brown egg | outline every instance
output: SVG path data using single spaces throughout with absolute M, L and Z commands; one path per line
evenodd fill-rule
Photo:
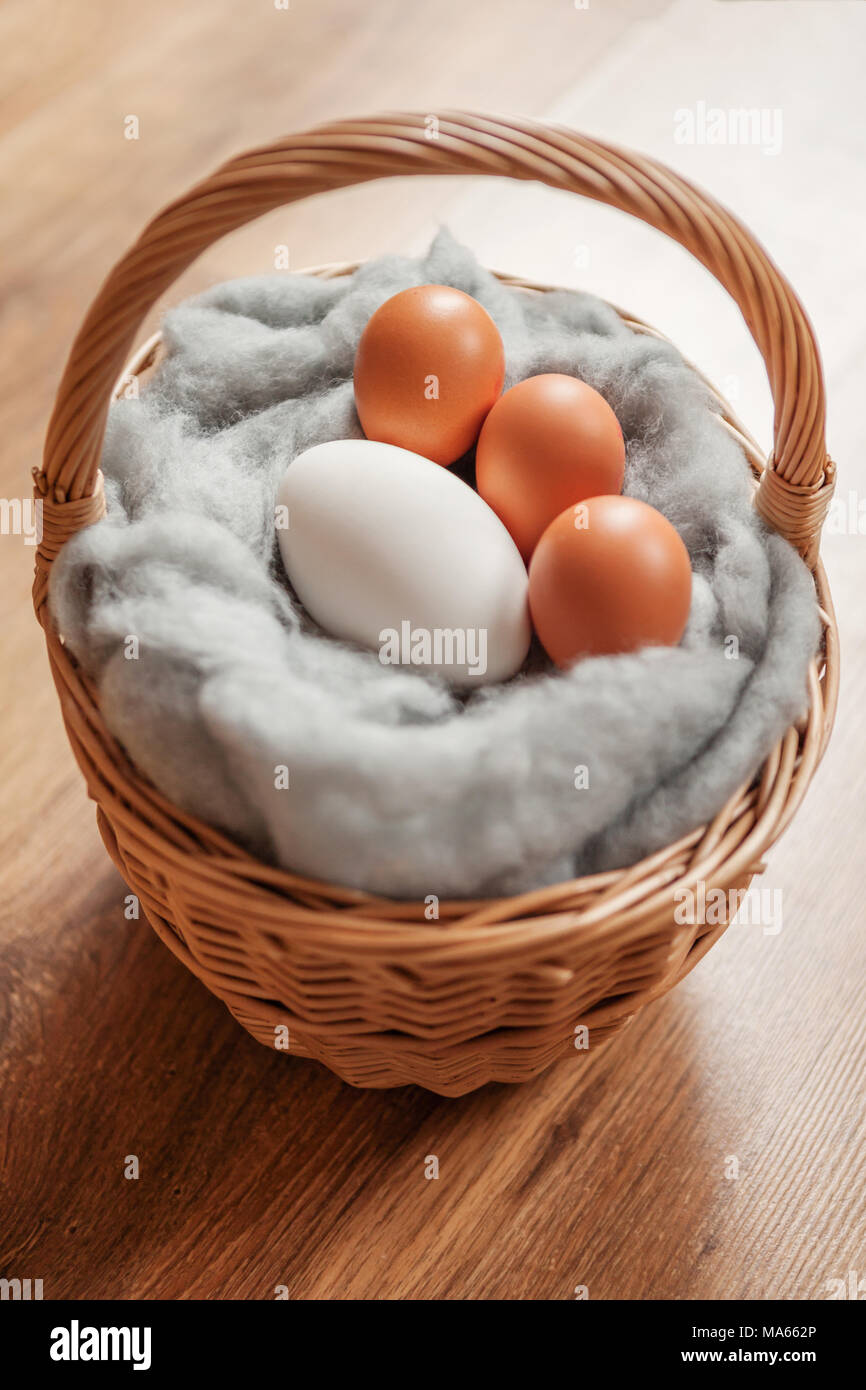
M 632 652 L 648 645 L 676 645 L 683 635 L 690 610 L 692 577 L 688 551 L 676 530 L 661 513 L 638 499 L 609 495 L 592 497 L 562 512 L 546 529 L 536 547 L 529 566 L 529 604 L 534 627 L 546 652 L 560 668 L 583 656 Z
M 499 516 L 515 540 L 525 560 L 529 558 L 545 527 L 567 506 L 600 494 L 622 492 L 626 450 L 617 417 L 602 396 L 586 383 L 564 374 L 545 374 L 529 378 L 510 388 L 494 405 L 483 426 L 476 451 L 476 477 L 479 492 Z
M 505 369 L 503 342 L 491 317 L 477 301 L 461 291 L 439 284 L 406 289 L 385 302 L 371 317 L 360 339 L 354 366 L 354 391 L 358 415 L 366 438 L 405 448 L 447 466 L 455 461 L 474 445 L 483 421 L 502 390 Z

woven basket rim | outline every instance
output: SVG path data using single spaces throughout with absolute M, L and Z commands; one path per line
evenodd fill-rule
M 81 739 L 70 737 L 92 795 L 112 820 L 144 822 L 140 812 L 146 809 L 147 837 L 164 861 L 201 879 L 201 890 L 211 889 L 214 916 L 254 912 L 276 939 L 304 919 L 340 930 L 354 949 L 370 934 L 405 955 L 411 945 L 424 954 L 435 944 L 437 960 L 449 949 L 501 950 L 505 942 L 518 951 L 523 932 L 537 949 L 540 935 L 554 942 L 589 927 L 618 934 L 641 921 L 650 933 L 655 912 L 669 915 L 673 891 L 699 881 L 720 883 L 762 869 L 762 855 L 788 825 L 825 750 L 833 724 L 838 686 L 838 635 L 827 576 L 819 560 L 813 571 L 824 630 L 823 652 L 811 663 L 809 712 L 803 721 L 787 730 L 753 776 L 736 791 L 712 821 L 634 864 L 513 896 L 495 898 L 439 899 L 437 920 L 426 918 L 423 903 L 386 897 L 309 878 L 257 859 L 221 832 L 171 803 L 141 774 L 103 723 L 94 687 L 81 672 L 48 618 L 43 625 L 65 719 L 82 707 L 103 749 L 100 765 L 82 758 Z M 768 461 L 722 395 L 693 364 L 686 362 L 708 388 L 719 406 L 721 423 L 743 447 L 756 483 Z M 115 385 L 113 399 L 152 365 L 162 338 L 157 331 L 133 353 Z M 298 272 L 332 278 L 352 273 L 362 262 L 331 262 Z M 494 271 L 498 278 L 515 289 L 543 293 L 561 287 Z M 670 341 L 665 335 L 616 305 L 611 305 L 624 323 L 635 331 Z M 280 905 L 288 898 L 293 904 L 293 926 L 283 922 Z M 171 946 L 178 954 L 176 935 L 167 928 Z

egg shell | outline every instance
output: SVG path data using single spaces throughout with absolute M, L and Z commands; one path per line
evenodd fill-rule
M 357 412 L 366 438 L 406 448 L 447 467 L 473 447 L 489 409 L 501 394 L 505 372 L 504 347 L 495 323 L 483 307 L 469 295 L 448 286 L 428 285 L 403 290 L 386 301 L 370 318 L 361 337 L 354 364 L 354 392 Z
M 393 446 L 365 440 L 341 440 L 314 446 L 291 462 L 277 490 L 277 505 L 288 508 L 288 526 L 278 528 L 280 550 L 288 576 L 304 607 L 328 634 L 382 652 L 386 632 L 397 636 L 386 645 L 402 667 L 433 671 L 459 687 L 470 688 L 509 678 L 522 666 L 532 636 L 528 610 L 528 575 L 515 545 L 502 523 L 470 486 L 432 461 Z
M 527 560 L 547 525 L 569 505 L 600 494 L 622 492 L 626 449 L 616 414 L 602 396 L 585 382 L 561 373 L 532 376 L 514 385 L 494 404 L 482 428 L 475 457 L 478 490 L 501 518 Z
M 611 495 L 590 498 L 563 511 L 546 529 L 536 547 L 529 565 L 531 616 L 544 650 L 562 668 L 582 656 L 632 652 L 648 645 L 676 645 L 682 637 L 689 616 L 692 578 L 689 554 L 677 531 L 660 512 L 638 499 Z

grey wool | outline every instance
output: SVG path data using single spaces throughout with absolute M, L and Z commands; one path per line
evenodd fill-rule
M 97 683 L 105 721 L 139 767 L 178 805 L 223 829 L 255 854 L 306 875 L 395 897 L 459 897 L 518 892 L 582 873 L 620 867 L 667 844 L 712 817 L 806 707 L 806 672 L 820 633 L 811 576 L 791 547 L 765 529 L 753 511 L 746 458 L 719 421 L 709 394 L 671 345 L 630 331 L 605 304 L 583 293 L 526 294 L 501 284 L 443 230 L 423 259 L 384 257 L 339 280 L 276 274 L 222 284 L 167 313 L 162 330 L 168 356 L 139 397 L 112 406 L 103 457 L 109 516 L 68 543 L 53 569 L 50 598 L 54 618 L 76 658 Z M 694 577 L 691 619 L 680 647 L 583 660 L 566 672 L 553 671 L 536 648 L 516 679 L 462 697 L 432 675 L 381 665 L 377 655 L 331 640 L 303 613 L 282 571 L 274 528 L 275 489 L 296 454 L 325 440 L 362 436 L 353 403 L 352 366 L 358 339 L 372 311 L 401 288 L 433 282 L 452 285 L 476 297 L 496 320 L 506 347 L 507 384 L 540 372 L 572 373 L 601 391 L 620 419 L 627 445 L 626 492 L 653 504 L 674 524 L 689 549 Z

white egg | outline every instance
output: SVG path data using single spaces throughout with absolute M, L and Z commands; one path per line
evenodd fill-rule
M 378 651 L 381 662 L 438 674 L 463 689 L 507 679 L 521 667 L 529 646 L 528 576 L 517 547 L 497 515 L 474 490 L 446 468 L 407 450 L 368 440 L 341 440 L 316 446 L 292 460 L 277 492 L 277 529 L 282 558 L 291 583 L 307 611 L 328 634 Z

